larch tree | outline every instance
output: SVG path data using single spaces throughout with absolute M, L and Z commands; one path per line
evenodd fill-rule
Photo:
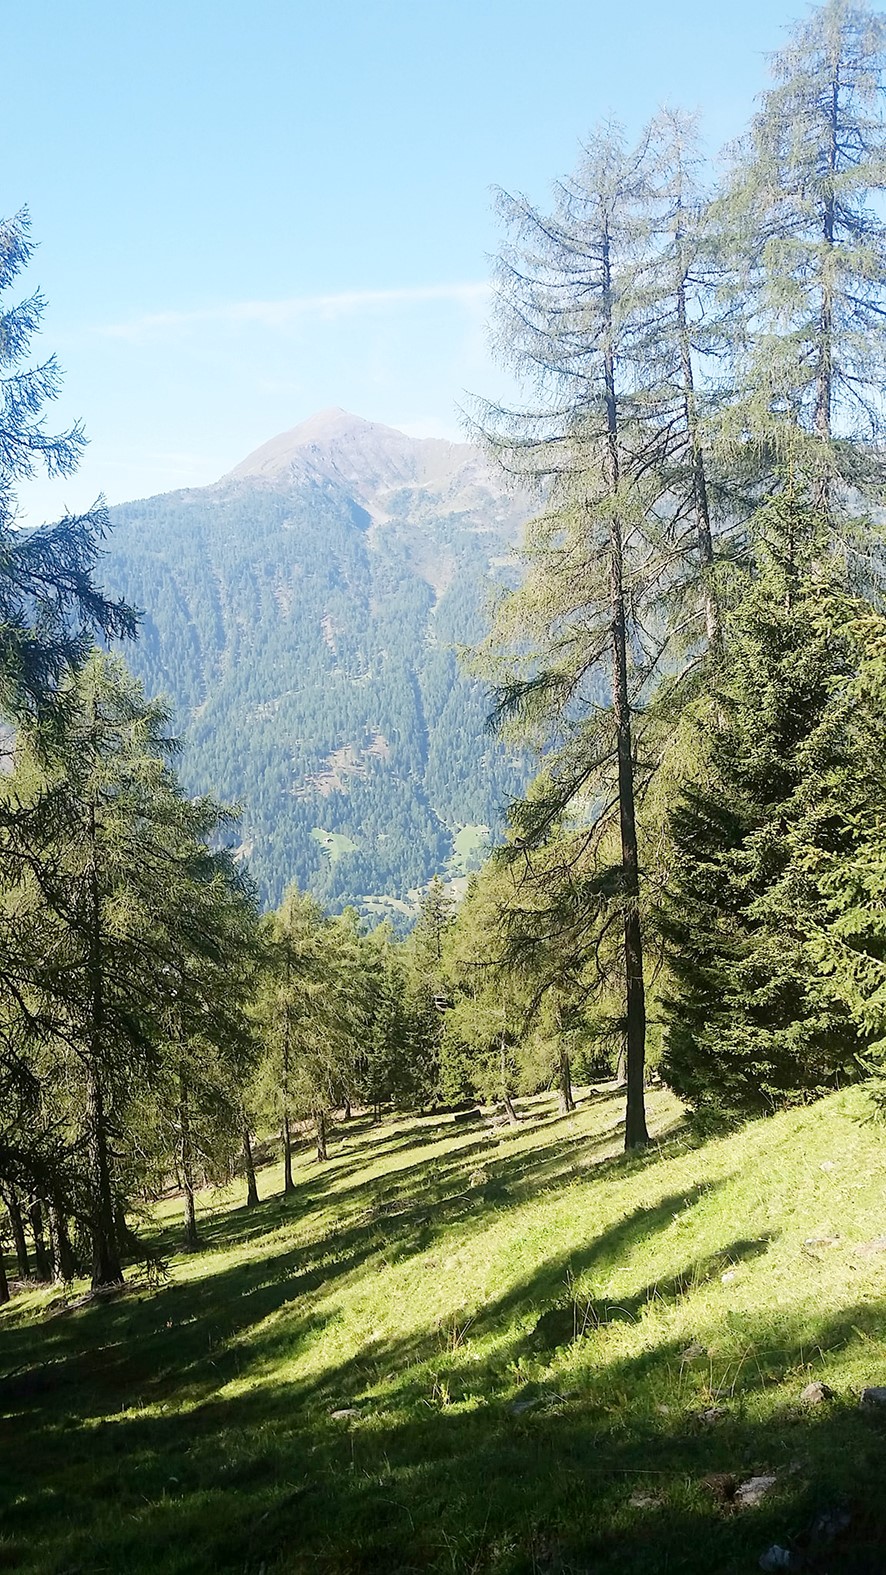
M 772 58 L 773 86 L 763 95 L 747 136 L 740 145 L 717 212 L 719 227 L 733 247 L 732 291 L 743 316 L 744 331 L 736 336 L 735 395 L 724 431 L 735 452 L 751 443 L 764 473 L 791 463 L 805 478 L 811 502 L 828 513 L 846 511 L 847 489 L 865 491 L 884 479 L 878 449 L 884 428 L 882 388 L 886 371 L 886 230 L 880 197 L 886 187 L 886 120 L 883 97 L 885 19 L 851 0 L 829 0 L 794 29 L 787 46 Z
M 311 1086 L 307 1064 L 320 1054 L 329 1011 L 324 935 L 326 916 L 315 900 L 290 884 L 279 907 L 265 922 L 266 962 L 256 995 L 255 1014 L 264 1049 L 257 1077 L 257 1099 L 279 1118 L 282 1138 L 285 1196 L 295 1191 L 292 1167 L 295 1121 L 319 1108 L 310 1102 Z M 318 1154 L 326 1158 L 325 1117 L 331 1100 L 324 1104 L 317 1128 Z
M 132 1244 L 125 1218 L 130 1160 L 125 1133 L 141 1092 L 160 1078 L 172 1004 L 185 1034 L 206 1036 L 211 1014 L 221 1012 L 220 991 L 207 988 L 204 975 L 211 962 L 220 972 L 231 965 L 221 954 L 221 936 L 211 928 L 208 896 L 230 877 L 206 844 L 226 818 L 212 800 L 186 798 L 170 766 L 169 713 L 162 703 L 148 701 L 119 658 L 93 653 L 65 693 L 65 737 L 46 754 L 38 727 L 20 729 L 12 787 L 27 805 L 51 808 L 45 845 L 24 863 L 21 879 L 6 897 L 23 927 L 40 926 L 43 951 L 22 998 L 26 1034 L 50 1065 L 38 1080 L 52 1091 L 53 1079 L 69 1092 L 61 1126 L 74 1124 L 68 1140 L 85 1153 L 81 1182 L 82 1213 L 91 1243 L 93 1285 L 97 1288 L 121 1280 L 123 1254 Z
M 671 501 L 675 446 L 686 447 L 687 388 L 663 378 L 655 325 L 672 334 L 676 325 L 671 272 L 666 301 L 652 272 L 654 226 L 660 207 L 653 190 L 648 137 L 628 151 L 619 132 L 608 127 L 592 141 L 574 178 L 557 188 L 554 212 L 545 216 L 526 200 L 501 197 L 500 206 L 511 237 L 496 265 L 496 316 L 498 349 L 538 402 L 529 410 L 484 409 L 476 429 L 507 470 L 539 491 L 544 505 L 526 533 L 524 582 L 502 605 L 487 651 L 497 660 L 495 721 L 545 747 L 548 790 L 512 810 L 513 852 L 538 844 L 569 809 L 586 823 L 585 855 L 611 856 L 610 826 L 617 826 L 617 848 L 610 878 L 598 884 L 597 905 L 617 906 L 620 918 L 627 1080 L 626 1147 L 646 1143 L 644 1076 L 646 1021 L 636 803 L 651 763 L 644 758 L 643 713 L 669 641 L 659 613 L 662 599 L 680 573 L 683 552 L 698 552 L 698 518 L 687 535 L 677 530 Z M 697 495 L 697 473 L 690 463 L 690 489 Z

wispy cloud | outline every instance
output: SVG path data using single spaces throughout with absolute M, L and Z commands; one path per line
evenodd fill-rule
M 184 311 L 173 310 L 142 315 L 125 322 L 101 326 L 97 331 L 105 337 L 136 340 L 169 331 L 207 324 L 253 324 L 272 329 L 284 327 L 299 320 L 311 317 L 328 320 L 374 308 L 406 306 L 427 302 L 447 302 L 472 307 L 483 306 L 489 297 L 489 285 L 484 282 L 466 282 L 372 290 L 358 290 L 318 295 L 299 296 L 273 301 L 241 301 Z

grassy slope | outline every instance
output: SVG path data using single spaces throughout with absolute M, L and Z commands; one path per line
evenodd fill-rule
M 352 1571 L 723 1572 L 751 1571 L 770 1542 L 797 1543 L 813 1570 L 843 1572 L 884 1569 L 886 1416 L 858 1410 L 859 1390 L 886 1381 L 885 1256 L 856 1250 L 886 1230 L 886 1145 L 876 1129 L 859 1123 L 864 1097 L 856 1090 L 695 1149 L 679 1135 L 675 1103 L 660 1090 L 650 1100 L 661 1148 L 639 1159 L 618 1158 L 620 1101 L 609 1092 L 589 1096 L 575 1117 L 557 1120 L 543 1100 L 516 1134 L 447 1118 L 349 1128 L 322 1174 L 305 1154 L 291 1203 L 272 1196 L 255 1212 L 207 1195 L 203 1254 L 170 1257 L 170 1279 L 153 1290 L 142 1284 L 113 1302 L 46 1316 L 44 1295 L 22 1295 L 0 1316 L 4 1509 L 0 1525 L 0 1567 L 36 1571 Z M 736 1511 L 718 1502 L 705 1476 L 773 1471 L 778 1483 L 758 1508 Z M 833 1546 L 808 1539 L 817 1513 L 848 1503 L 851 1527 Z M 799 1392 L 811 1377 L 827 1380 L 838 1399 L 811 1410 L 799 1405 Z M 172 1254 L 177 1227 L 168 1209 L 159 1227 Z M 265 1195 L 281 1184 L 276 1169 L 261 1176 Z M 812 1236 L 840 1237 L 836 1245 L 808 1245 Z M 360 1415 L 335 1420 L 329 1413 L 350 1406 Z M 682 1355 L 696 1341 L 706 1354 Z

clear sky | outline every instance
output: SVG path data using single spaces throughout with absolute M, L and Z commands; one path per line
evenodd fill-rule
M 739 132 L 766 77 L 766 56 L 805 7 L 800 0 L 670 0 L 202 0 L 5 0 L 3 23 L 1 214 L 28 204 L 39 249 L 22 288 L 41 287 L 48 301 L 40 352 L 56 351 L 67 373 L 57 423 L 82 416 L 92 443 L 77 479 L 21 494 L 32 519 L 87 505 L 103 489 L 111 502 L 213 480 L 261 442 L 330 404 L 421 434 L 458 435 L 457 408 L 466 391 L 493 394 L 501 377 L 489 360 L 484 325 L 488 256 L 498 245 L 489 189 L 497 184 L 543 202 L 553 181 L 574 167 L 582 139 L 599 119 L 614 115 L 633 133 L 666 101 L 698 110 L 712 152 Z

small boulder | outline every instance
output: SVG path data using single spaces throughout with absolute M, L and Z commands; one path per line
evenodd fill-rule
M 772 1545 L 759 1557 L 758 1566 L 761 1570 L 769 1572 L 782 1570 L 791 1571 L 799 1567 L 795 1558 L 791 1551 L 778 1545 Z
M 539 1397 L 525 1397 L 514 1401 L 509 1404 L 508 1409 L 509 1414 L 513 1416 L 520 1416 L 528 1412 L 537 1408 L 542 1402 Z
M 870 1386 L 863 1389 L 860 1399 L 860 1406 L 865 1409 L 881 1409 L 886 1407 L 886 1386 Z
M 737 1487 L 735 1495 L 735 1502 L 743 1508 L 756 1507 L 770 1491 L 775 1484 L 777 1479 L 774 1475 L 760 1475 L 752 1477 Z
M 361 1414 L 358 1408 L 354 1407 L 344 1407 L 332 1411 L 330 1414 L 331 1419 L 336 1420 L 342 1420 L 358 1418 Z
M 711 1406 L 697 1414 L 700 1422 L 706 1426 L 716 1426 L 725 1420 L 728 1414 L 727 1410 L 723 1407 Z
M 813 1381 L 806 1385 L 799 1396 L 800 1402 L 810 1406 L 822 1404 L 835 1398 L 835 1392 L 827 1385 L 820 1381 Z

